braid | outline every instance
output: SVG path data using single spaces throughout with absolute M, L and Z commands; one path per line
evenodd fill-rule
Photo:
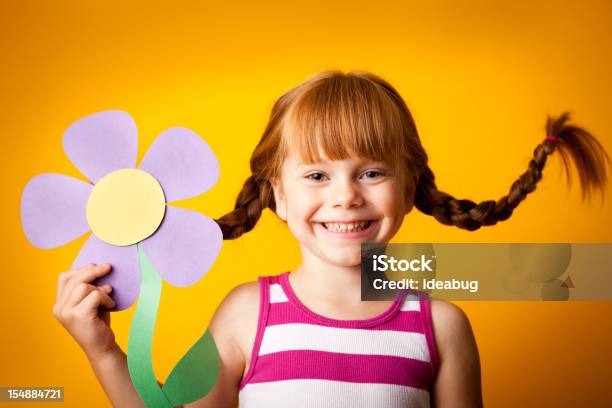
M 452 225 L 471 231 L 508 219 L 516 207 L 530 193 L 534 191 L 542 176 L 542 171 L 548 156 L 558 149 L 563 160 L 568 181 L 570 181 L 570 173 L 569 162 L 571 158 L 578 171 L 581 184 L 583 197 L 589 197 L 594 190 L 602 191 L 607 181 L 606 165 L 610 160 L 600 143 L 584 129 L 566 124 L 570 114 L 566 112 L 554 121 L 550 116 L 546 126 L 548 137 L 540 144 L 535 149 L 527 170 L 513 183 L 508 194 L 496 201 L 489 200 L 478 203 L 468 200 L 459 200 L 448 194 L 437 189 L 434 175 L 429 166 L 425 166 L 418 183 L 415 198 L 415 206 L 425 214 L 432 215 L 440 222 L 446 225 Z
M 549 135 L 553 135 L 558 138 L 557 147 L 562 158 L 568 183 L 571 184 L 571 174 L 569 162 L 573 161 L 578 173 L 579 178 L 582 189 L 582 199 L 588 199 L 595 190 L 601 190 L 603 199 L 603 189 L 607 182 L 607 166 L 610 166 L 610 159 L 606 152 L 598 140 L 588 132 L 582 128 L 566 124 L 569 119 L 569 113 L 565 112 L 556 120 L 552 120 L 549 116 L 546 128 Z
M 234 239 L 251 230 L 255 225 L 266 207 L 274 207 L 271 197 L 271 191 L 267 183 L 264 188 L 260 188 L 260 183 L 252 174 L 245 182 L 242 189 L 237 197 L 234 210 L 220 218 L 216 220 L 222 231 L 224 239 Z

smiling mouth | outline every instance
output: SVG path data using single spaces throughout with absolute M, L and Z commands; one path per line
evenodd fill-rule
M 372 220 L 368 220 L 364 221 L 360 221 L 348 223 L 330 222 L 324 222 L 320 224 L 324 226 L 324 228 L 331 232 L 357 232 L 365 230 L 369 228 L 372 224 Z

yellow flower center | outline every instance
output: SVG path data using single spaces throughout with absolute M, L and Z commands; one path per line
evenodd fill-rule
M 127 168 L 109 173 L 96 183 L 88 199 L 86 210 L 87 221 L 93 232 L 98 238 L 112 245 L 123 246 L 131 245 L 141 241 L 154 233 L 160 225 L 165 213 L 165 199 L 163 191 L 159 183 L 153 176 L 142 170 Z

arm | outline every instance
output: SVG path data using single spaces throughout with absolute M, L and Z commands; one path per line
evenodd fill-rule
M 477 346 L 469 320 L 463 311 L 454 304 L 439 300 L 431 300 L 431 312 L 440 364 L 433 388 L 433 406 L 440 408 L 471 408 L 483 406 L 482 398 L 480 364 Z
M 112 289 L 109 285 L 96 286 L 91 283 L 96 279 L 109 273 L 112 268 L 108 264 L 98 265 L 91 264 L 80 268 L 59 274 L 56 303 L 53 308 L 53 313 L 56 318 L 79 344 L 84 351 L 98 379 L 114 407 L 145 407 L 131 381 L 128 370 L 126 357 L 115 341 L 115 337 L 110 327 L 110 315 L 109 310 L 116 305 L 110 296 Z
M 84 351 L 96 376 L 113 406 L 117 408 L 126 407 L 145 407 L 132 382 L 129 374 L 126 355 L 116 343 L 114 334 L 110 327 L 110 314 L 108 310 L 116 305 L 110 296 L 112 289 L 109 285 L 95 286 L 90 283 L 97 278 L 106 275 L 111 269 L 109 265 L 87 265 L 85 267 L 60 274 L 57 290 L 57 299 L 53 309 L 54 315 L 78 343 Z M 244 354 L 238 346 L 238 341 L 251 326 L 253 334 L 256 330 L 259 299 L 257 282 L 236 287 L 224 300 L 213 317 L 209 326 L 219 352 L 221 367 L 218 382 L 210 393 L 200 400 L 185 406 L 192 408 L 225 407 L 234 408 L 237 404 L 238 385 L 245 365 Z
M 215 341 L 219 355 L 221 365 L 218 380 L 215 386 L 208 395 L 197 401 L 185 405 L 185 408 L 234 408 L 238 406 L 238 400 L 239 384 L 246 367 L 256 330 L 259 311 L 259 287 L 257 282 L 252 282 L 235 287 L 226 297 L 219 306 L 209 325 L 209 329 Z
M 145 405 L 134 387 L 129 374 L 126 355 L 118 346 L 115 351 L 99 356 L 93 358 L 88 356 L 90 364 L 98 380 L 102 386 L 110 401 L 113 407 L 117 408 L 120 407 L 139 407 L 146 408 Z

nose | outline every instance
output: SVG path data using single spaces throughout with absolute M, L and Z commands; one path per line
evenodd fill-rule
M 364 204 L 364 199 L 358 185 L 357 186 L 353 180 L 337 180 L 332 191 L 331 201 L 333 207 L 344 208 L 358 207 Z

